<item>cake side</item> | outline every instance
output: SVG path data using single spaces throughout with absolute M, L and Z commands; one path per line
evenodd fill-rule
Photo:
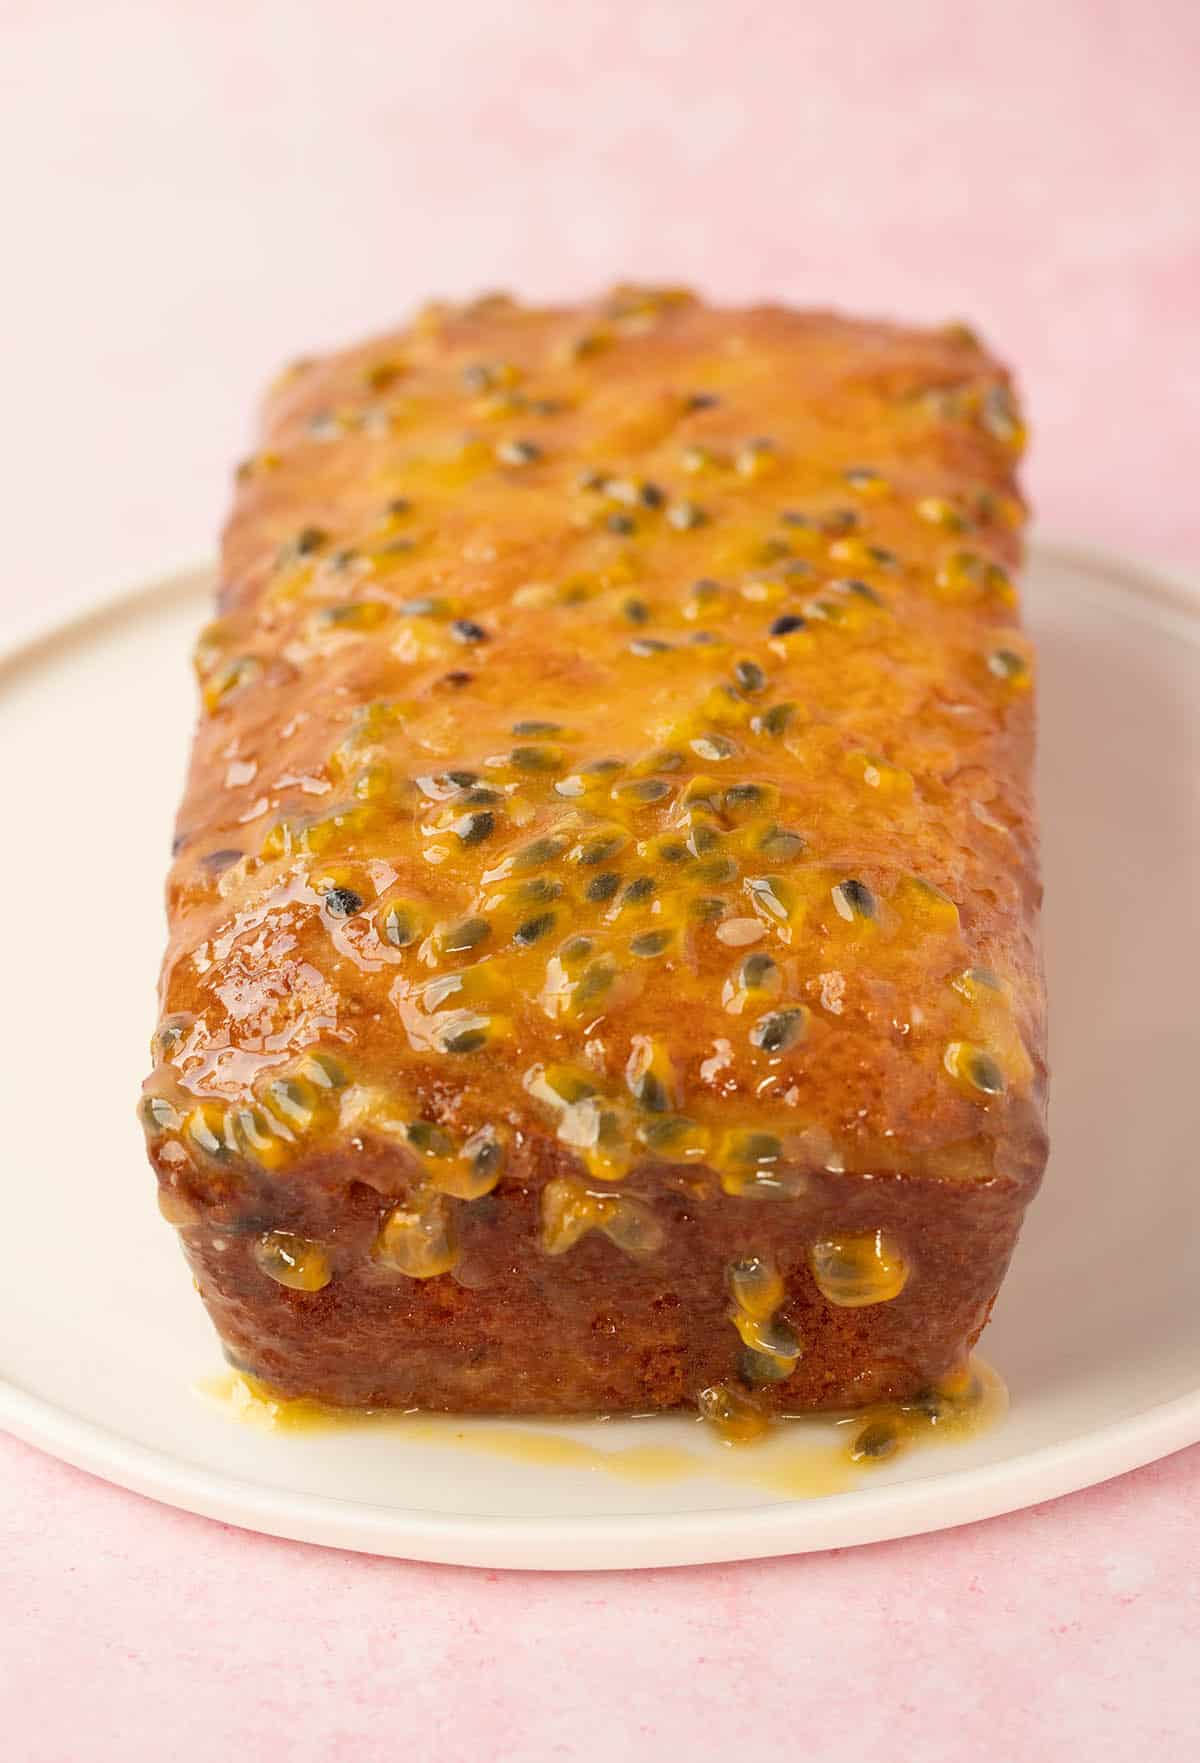
M 456 1210 L 453 1276 L 403 1277 L 378 1254 L 381 1221 L 391 1213 L 370 1185 L 345 1186 L 345 1165 L 333 1154 L 323 1176 L 266 1196 L 258 1214 L 238 1208 L 226 1229 L 219 1214 L 169 1192 L 168 1204 L 229 1360 L 286 1397 L 313 1396 L 337 1406 L 535 1414 L 641 1412 L 687 1406 L 708 1388 L 745 1389 L 764 1411 L 800 1412 L 911 1398 L 958 1369 L 983 1328 L 1014 1246 L 1029 1186 L 1005 1182 L 980 1188 L 903 1179 L 809 1175 L 803 1199 L 771 1204 L 714 1192 L 711 1179 L 670 1169 L 641 1169 L 620 1191 L 662 1234 L 652 1253 L 637 1253 L 594 1228 L 559 1257 L 546 1256 L 541 1198 L 568 1160 L 544 1140 L 529 1169 L 520 1160 L 494 1194 Z M 765 1298 L 763 1316 L 734 1303 L 737 1268 Z M 901 1244 L 906 1283 L 896 1292 L 893 1262 L 881 1267 L 873 1251 L 880 1239 L 892 1257 Z M 290 1269 L 272 1245 L 281 1240 L 292 1249 Z M 813 1262 L 831 1244 L 843 1258 Z M 275 1280 L 298 1276 L 298 1290 Z
M 1031 657 L 1013 583 L 1023 511 L 1012 480 L 1022 429 L 1006 374 L 962 329 L 920 332 L 774 308 L 722 313 L 675 293 L 626 289 L 586 310 L 532 312 L 500 299 L 426 311 L 407 331 L 292 371 L 272 394 L 262 449 L 243 469 L 222 563 L 221 612 L 197 650 L 204 710 L 178 827 L 155 1065 L 142 1111 L 164 1198 L 231 1355 L 288 1391 L 354 1403 L 561 1410 L 673 1405 L 728 1377 L 751 1382 L 763 1404 L 799 1408 L 911 1392 L 958 1361 L 984 1321 L 1044 1161 L 1044 1055 L 1033 810 Z

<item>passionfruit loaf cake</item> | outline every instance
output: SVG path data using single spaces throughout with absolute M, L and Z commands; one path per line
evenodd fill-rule
M 777 308 L 718 311 L 679 291 L 626 288 L 583 308 L 532 311 L 503 296 L 425 308 L 406 330 L 290 369 L 270 395 L 260 450 L 242 466 L 223 553 L 218 612 L 196 653 L 203 710 L 175 842 L 155 1063 L 141 1108 L 162 1197 L 231 1361 L 282 1392 L 344 1405 L 545 1413 L 700 1407 L 718 1418 L 906 1399 L 955 1371 L 984 1325 L 1045 1160 L 1043 1026 L 1033 805 L 1031 659 L 1013 584 L 1024 511 L 1012 477 L 1024 432 L 1005 371 L 962 326 L 923 331 Z

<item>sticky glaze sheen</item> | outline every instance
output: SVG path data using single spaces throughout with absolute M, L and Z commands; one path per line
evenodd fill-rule
M 772 308 L 720 313 L 675 290 L 622 289 L 587 309 L 532 312 L 501 298 L 425 311 L 402 333 L 288 372 L 270 395 L 263 447 L 243 467 L 224 549 L 220 609 L 196 649 L 202 711 L 168 891 L 171 932 L 143 1118 L 164 1201 L 231 1354 L 287 1392 L 334 1401 L 529 1412 L 674 1406 L 726 1386 L 755 1412 L 905 1397 L 956 1364 L 983 1324 L 1044 1157 L 1044 1063 L 1030 776 L 1032 660 L 1013 585 L 1023 511 L 1012 477 L 1024 433 L 1005 373 L 959 326 L 926 333 Z M 727 1267 L 750 1255 L 776 1267 L 782 1295 L 769 1318 L 729 1305 Z M 861 1242 L 887 1245 L 856 1285 L 847 1271 Z

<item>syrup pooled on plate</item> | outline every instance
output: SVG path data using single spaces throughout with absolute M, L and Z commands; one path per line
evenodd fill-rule
M 808 1498 L 862 1488 L 876 1468 L 910 1450 L 972 1439 L 1001 1419 L 1007 1408 L 1007 1391 L 999 1375 L 978 1357 L 910 1402 L 876 1404 L 853 1413 L 764 1420 L 742 1391 L 724 1390 L 722 1399 L 699 1403 L 706 1425 L 697 1449 L 676 1442 L 678 1416 L 645 1416 L 632 1423 L 647 1434 L 643 1443 L 607 1446 L 601 1441 L 609 1423 L 602 1419 L 572 1423 L 505 1423 L 463 1416 L 371 1410 L 340 1410 L 309 1399 L 280 1397 L 258 1379 L 232 1369 L 197 1383 L 197 1391 L 232 1418 L 266 1431 L 283 1433 L 387 1429 L 401 1448 L 420 1447 L 485 1454 L 540 1469 L 602 1473 L 645 1484 L 666 1484 L 706 1477 L 762 1488 L 793 1498 Z M 734 1449 L 705 1448 L 714 1437 Z M 745 1420 L 743 1409 L 753 1412 L 753 1423 Z

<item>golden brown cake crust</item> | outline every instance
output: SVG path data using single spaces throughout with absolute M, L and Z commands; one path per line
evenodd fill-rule
M 738 1377 L 763 1405 L 793 1409 L 909 1394 L 957 1362 L 983 1325 L 1045 1158 L 1043 1013 L 1032 798 L 1032 660 L 1013 586 L 1023 515 L 1012 474 L 1024 435 L 1006 374 L 960 326 L 925 332 L 771 307 L 721 312 L 675 291 L 623 289 L 587 308 L 535 312 L 500 298 L 425 310 L 407 330 L 288 372 L 270 395 L 261 450 L 243 466 L 223 552 L 219 616 L 198 645 L 203 713 L 177 832 L 160 1026 L 143 1114 L 164 1200 L 231 1357 L 286 1391 L 343 1403 L 534 1411 L 670 1407 Z

